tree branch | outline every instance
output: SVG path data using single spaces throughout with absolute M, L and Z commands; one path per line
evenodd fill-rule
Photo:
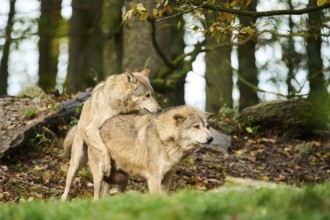
M 170 60 L 167 57 L 163 52 L 158 43 L 156 37 L 156 26 L 155 22 L 152 18 L 148 17 L 150 18 L 146 19 L 150 22 L 151 26 L 151 36 L 152 42 L 156 51 L 159 55 L 165 64 L 165 65 L 171 69 L 175 69 L 176 67 L 176 65 Z
M 270 16 L 289 15 L 299 15 L 308 13 L 322 10 L 328 8 L 330 8 L 330 3 L 325 4 L 320 6 L 312 6 L 301 9 L 293 10 L 284 10 L 264 11 L 260 12 L 256 11 L 240 10 L 238 9 L 228 8 L 222 5 L 216 5 L 204 4 L 201 2 L 197 0 L 190 0 L 189 2 L 193 5 L 197 7 L 200 7 L 204 9 L 221 12 L 225 12 L 227 13 L 245 16 L 256 17 L 266 17 Z

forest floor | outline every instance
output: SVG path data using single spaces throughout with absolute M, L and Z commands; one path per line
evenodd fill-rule
M 182 189 L 210 190 L 221 187 L 224 183 L 226 176 L 230 176 L 270 181 L 276 183 L 293 185 L 298 187 L 303 185 L 320 183 L 330 179 L 330 135 L 322 135 L 300 139 L 291 139 L 278 137 L 270 134 L 260 135 L 256 134 L 241 133 L 230 135 L 231 141 L 230 145 L 226 150 L 206 147 L 202 148 L 185 158 L 178 168 L 171 187 L 172 192 Z M 6 202 L 17 203 L 39 199 L 58 199 L 64 190 L 66 174 L 68 167 L 69 159 L 64 157 L 62 148 L 63 138 L 70 125 L 63 125 L 58 131 L 53 132 L 46 129 L 42 132 L 37 134 L 35 139 L 29 145 L 14 154 L 7 155 L 0 160 L 0 202 Z M 37 110 L 37 116 L 44 115 L 58 103 L 68 98 L 56 98 L 41 102 L 33 102 L 28 98 L 18 98 L 9 97 L 0 99 L 1 109 L 0 115 L 3 121 L 0 127 L 0 138 L 5 139 L 9 130 L 14 130 L 23 125 L 29 124 L 34 120 L 27 110 L 34 106 Z M 93 191 L 93 185 L 91 175 L 88 169 L 83 169 L 78 175 L 70 192 L 70 198 L 83 197 L 92 197 Z M 146 192 L 147 188 L 145 181 L 131 177 L 128 189 Z

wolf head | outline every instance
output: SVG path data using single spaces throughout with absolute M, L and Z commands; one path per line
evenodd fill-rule
M 139 72 L 132 72 L 134 73 L 128 72 L 124 73 L 125 80 L 128 90 L 126 105 L 130 112 L 136 111 L 140 111 L 142 110 L 151 113 L 161 112 L 161 108 L 157 102 L 154 97 L 154 92 L 149 80 L 149 76 L 150 70 L 146 69 Z
M 176 127 L 177 127 L 177 131 L 181 145 L 185 150 L 190 150 L 194 149 L 199 146 L 209 144 L 213 141 L 213 136 L 209 130 L 209 126 L 207 121 L 209 117 L 213 116 L 213 113 L 204 112 L 196 108 L 190 106 L 186 106 L 182 108 L 178 112 L 173 115 L 173 119 Z

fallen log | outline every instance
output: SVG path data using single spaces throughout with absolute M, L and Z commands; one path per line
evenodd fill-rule
M 81 92 L 74 98 L 65 102 L 61 103 L 55 111 L 47 114 L 43 116 L 38 117 L 31 123 L 27 125 L 16 128 L 7 132 L 6 131 L 6 135 L 0 135 L 0 158 L 19 149 L 23 147 L 28 143 L 30 139 L 35 137 L 37 133 L 45 127 L 51 130 L 56 129 L 56 127 L 62 124 L 67 124 L 76 113 L 76 107 L 82 103 L 90 97 L 92 90 L 88 90 L 85 92 Z M 5 118 L 1 120 L 6 120 Z
M 312 104 L 304 99 L 291 99 L 289 100 L 280 100 L 265 102 L 260 103 L 256 105 L 248 107 L 242 110 L 240 116 L 240 120 L 247 124 L 259 127 L 258 131 L 262 131 L 288 136 L 299 136 L 307 134 L 310 134 L 313 130 L 318 129 L 318 124 L 315 120 L 313 116 L 314 113 Z

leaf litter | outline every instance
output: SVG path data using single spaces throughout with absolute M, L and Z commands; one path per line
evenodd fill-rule
M 325 135 L 304 140 L 292 139 L 284 139 L 274 136 L 261 136 L 241 133 L 231 136 L 231 143 L 226 152 L 219 149 L 204 147 L 187 156 L 178 167 L 171 186 L 171 192 L 183 189 L 210 190 L 221 187 L 224 183 L 226 176 L 230 176 L 275 182 L 298 186 L 321 183 L 330 179 L 330 135 Z M 0 202 L 18 203 L 43 199 L 59 199 L 64 190 L 67 167 L 70 159 L 64 157 L 62 146 L 64 136 L 69 125 L 63 125 L 57 134 L 45 135 L 43 140 L 28 146 L 16 153 L 0 159 Z M 27 123 L 34 119 L 22 117 L 20 109 L 25 109 L 32 104 L 27 99 L 1 98 L 1 104 L 6 110 L 2 112 L 2 116 L 9 119 L 1 129 L 1 136 L 5 135 L 7 130 Z M 93 197 L 93 183 L 91 174 L 88 168 L 83 168 L 75 179 L 70 192 L 70 198 L 85 197 Z M 128 190 L 144 192 L 148 191 L 145 180 L 131 177 Z M 46 115 L 48 111 L 40 106 L 38 114 Z M 112 189 L 110 193 L 115 193 L 116 189 Z

